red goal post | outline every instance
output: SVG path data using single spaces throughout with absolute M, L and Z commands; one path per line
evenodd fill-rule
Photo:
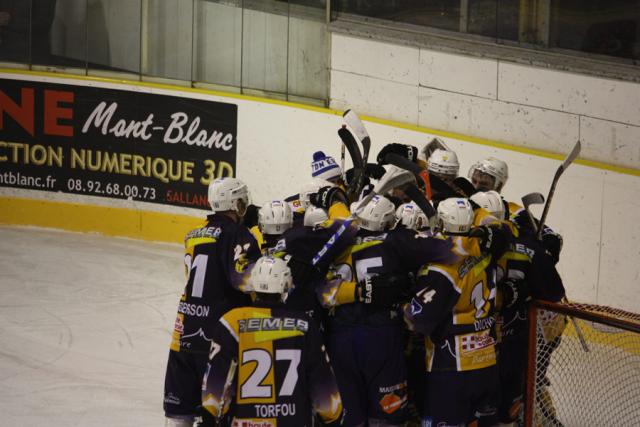
M 637 425 L 640 421 L 640 315 L 622 310 L 591 304 L 567 303 L 554 303 L 543 301 L 533 301 L 529 309 L 529 323 L 528 354 L 525 399 L 525 426 Z

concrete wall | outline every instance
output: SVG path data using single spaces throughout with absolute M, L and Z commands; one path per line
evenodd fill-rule
M 452 54 L 364 39 L 333 33 L 332 38 L 331 93 L 331 108 L 343 109 L 349 106 L 371 116 L 503 142 L 515 145 L 561 153 L 567 152 L 579 138 L 583 144 L 582 158 L 638 170 L 640 164 L 640 84 L 527 66 L 491 59 Z

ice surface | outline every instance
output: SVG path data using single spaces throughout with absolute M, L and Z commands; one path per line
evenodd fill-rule
M 141 242 L 133 240 L 33 228 L 0 227 L 0 407 L 0 426 L 163 426 L 162 393 L 169 343 L 179 297 L 184 285 L 181 246 Z

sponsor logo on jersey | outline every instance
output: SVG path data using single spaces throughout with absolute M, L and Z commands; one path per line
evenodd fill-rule
M 406 404 L 407 400 L 407 395 L 401 397 L 394 393 L 390 393 L 383 396 L 379 403 L 382 409 L 385 413 L 390 414 L 402 408 Z
M 181 401 L 179 397 L 175 396 L 171 393 L 169 393 L 164 396 L 164 403 L 169 404 L 180 405 L 181 403 Z
M 291 416 L 295 415 L 296 411 L 296 407 L 295 403 L 284 403 L 282 404 L 275 404 L 253 405 L 256 411 L 256 417 L 263 418 L 275 418 L 283 416 Z
M 406 387 L 406 382 L 402 382 L 391 386 L 387 386 L 379 387 L 379 393 L 391 393 L 395 391 L 405 389 Z
M 239 332 L 243 333 L 248 332 L 273 331 L 298 331 L 305 332 L 308 330 L 309 326 L 307 321 L 301 319 L 291 318 L 283 318 L 272 317 L 268 318 L 258 318 L 240 319 L 238 320 Z
M 379 402 L 381 407 L 384 412 L 390 414 L 400 409 L 406 405 L 408 398 L 406 392 L 406 382 L 390 385 L 392 386 L 379 387 L 379 393 L 386 393 Z
M 270 420 L 248 419 L 234 419 L 232 423 L 232 427 L 277 427 L 276 420 Z
M 177 316 L 174 325 L 174 331 L 178 332 L 179 334 L 183 334 L 184 332 L 184 326 L 183 321 L 181 316 Z
M 201 327 L 197 331 L 187 335 L 182 335 L 180 345 L 181 343 L 181 348 L 188 349 L 192 348 L 192 341 L 196 341 L 203 340 L 207 342 L 212 342 L 213 340 L 207 337 Z M 192 339 L 188 342 L 187 339 Z
M 477 264 L 484 259 L 481 257 L 473 257 L 469 256 L 471 257 L 466 257 L 465 259 L 460 266 L 458 270 L 458 274 L 460 278 L 462 278 L 467 275 L 469 271 L 471 271 L 476 264 Z
M 182 314 L 186 314 L 190 316 L 201 317 L 208 317 L 210 310 L 211 307 L 197 304 L 192 304 L 184 302 L 180 302 L 178 308 L 178 312 Z
M 191 231 L 186 235 L 185 240 L 186 241 L 193 238 L 209 237 L 211 238 L 218 239 L 222 233 L 222 229 L 219 227 L 201 227 L 203 228 L 196 229 Z
M 526 254 L 530 259 L 533 259 L 535 252 L 536 251 L 528 247 L 521 243 L 516 243 L 514 246 L 514 251 L 518 253 Z
M 461 349 L 463 355 L 477 351 L 494 345 L 495 341 L 491 335 L 490 336 L 487 330 L 486 333 L 474 334 L 466 335 L 461 337 Z
M 413 316 L 417 315 L 421 313 L 423 309 L 422 305 L 414 298 L 413 298 L 411 302 L 411 315 Z

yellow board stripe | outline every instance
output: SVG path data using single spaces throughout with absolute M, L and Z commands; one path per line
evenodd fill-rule
M 126 237 L 151 241 L 177 243 L 182 245 L 187 232 L 201 225 L 203 219 L 184 215 L 144 211 L 113 207 L 89 205 L 43 200 L 26 199 L 9 197 L 0 197 L 0 224 L 21 225 L 27 225 L 62 229 L 70 231 L 85 232 L 96 232 L 110 236 Z
M 175 91 L 211 95 L 228 98 L 259 102 L 317 112 L 331 115 L 342 116 L 343 112 L 333 109 L 308 105 L 294 102 L 212 90 L 159 83 L 93 76 L 87 76 L 59 73 L 5 68 L 0 68 L 0 73 L 16 74 L 69 79 L 116 84 L 124 84 L 136 86 L 162 89 Z M 431 134 L 473 143 L 521 153 L 534 156 L 559 160 L 564 160 L 566 154 L 554 153 L 542 150 L 513 145 L 482 138 L 441 130 L 385 119 L 361 115 L 362 119 L 370 122 L 421 133 Z M 640 169 L 617 166 L 602 162 L 583 159 L 578 159 L 573 162 L 590 167 L 633 176 L 640 176 Z
M 367 116 L 360 116 L 362 120 L 398 128 L 424 133 L 432 134 L 445 137 L 497 148 L 521 153 L 534 156 L 564 161 L 566 153 L 562 154 L 554 153 L 542 150 L 523 147 L 458 133 L 428 128 L 396 121 Z M 579 164 L 586 166 L 634 176 L 640 176 L 640 169 L 623 167 L 601 162 L 583 159 L 576 159 L 573 163 Z

